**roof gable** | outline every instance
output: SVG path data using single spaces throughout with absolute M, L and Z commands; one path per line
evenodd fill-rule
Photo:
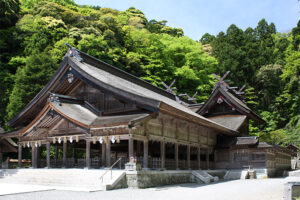
M 236 114 L 240 114 L 248 116 L 251 119 L 258 122 L 264 122 L 264 120 L 262 119 L 255 113 L 240 99 L 227 88 L 222 87 L 221 85 L 217 85 L 214 89 L 210 97 L 201 108 L 196 112 L 199 114 L 204 116 L 216 105 L 221 103 L 225 103 L 231 107 L 233 111 L 237 111 L 238 113 Z M 216 113 L 217 116 L 220 113 Z M 225 114 L 227 113 L 221 113 L 223 114 L 221 115 Z

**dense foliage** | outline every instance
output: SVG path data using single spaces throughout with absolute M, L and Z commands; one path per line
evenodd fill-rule
M 275 143 L 284 145 L 292 143 L 300 144 L 300 53 L 299 49 L 300 39 L 300 20 L 297 26 L 288 34 L 277 33 L 274 23 L 269 24 L 263 19 L 258 24 L 256 28 L 249 28 L 244 31 L 232 24 L 225 33 L 221 31 L 216 37 L 206 33 L 200 40 L 203 44 L 210 45 L 212 49 L 212 54 L 218 61 L 217 72 L 222 74 L 229 70 L 231 71 L 230 79 L 232 84 L 240 87 L 245 83 L 248 89 L 245 90 L 245 96 L 251 108 L 264 119 L 267 123 L 258 127 L 251 126 L 251 134 L 260 136 L 261 140 L 264 140 L 270 143 Z
M 184 36 L 182 29 L 169 27 L 165 21 L 148 20 L 141 11 L 133 8 L 121 12 L 114 9 L 77 5 L 71 0 L 22 0 L 20 4 L 19 0 L 2 0 L 0 11 L 0 66 L 0 121 L 6 122 L 16 115 L 37 93 L 49 80 L 57 68 L 67 49 L 64 43 L 66 42 L 85 52 L 135 75 L 160 87 L 162 81 L 169 83 L 174 79 L 178 80 L 175 84 L 178 93 L 187 93 L 191 95 L 198 90 L 197 100 L 206 101 L 212 89 L 214 80 L 212 73 L 222 74 L 228 70 L 232 72 L 230 76 L 231 82 L 238 86 L 247 85 L 246 96 L 249 105 L 269 123 L 259 127 L 250 126 L 252 133 L 260 136 L 266 141 L 284 144 L 294 141 L 300 144 L 299 130 L 300 126 L 299 106 L 300 24 L 289 34 L 281 34 L 276 32 L 275 25 L 262 20 L 255 29 L 249 28 L 244 31 L 232 24 L 225 33 L 221 32 L 216 37 L 206 33 L 199 42 Z

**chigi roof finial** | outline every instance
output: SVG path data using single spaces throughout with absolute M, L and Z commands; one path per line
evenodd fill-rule
M 80 62 L 84 61 L 83 60 L 83 59 L 77 49 L 76 49 L 67 43 L 64 44 L 68 47 L 69 47 L 69 49 L 65 55 L 66 58 L 68 56 L 73 57 Z
M 212 74 L 218 81 L 214 84 L 222 86 L 226 88 L 229 88 L 229 85 L 225 82 L 229 82 L 227 80 L 223 80 L 229 75 L 230 71 L 228 71 L 222 76 L 224 77 L 220 77 L 215 74 Z
M 177 89 L 176 88 L 172 88 L 173 85 L 175 84 L 176 80 L 175 78 L 170 85 L 168 85 L 162 81 L 162 85 L 166 88 L 166 91 L 172 94 L 176 95 L 177 94 L 173 91 Z
M 181 97 L 185 97 L 186 96 L 188 101 L 190 101 L 194 103 L 197 103 L 196 98 L 195 98 L 198 93 L 197 90 L 192 97 L 187 94 L 188 93 L 178 95 Z

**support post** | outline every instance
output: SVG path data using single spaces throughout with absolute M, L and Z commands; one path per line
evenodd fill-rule
M 199 146 L 197 149 L 197 163 L 198 169 L 201 169 L 201 149 Z
M 102 167 L 104 167 L 106 163 L 106 158 L 105 160 L 106 156 L 106 150 L 105 152 L 106 148 L 105 143 L 102 143 L 101 146 L 102 150 L 101 153 Z
M 148 168 L 148 140 L 144 140 L 143 149 L 143 168 L 146 169 Z
M 33 143 L 32 148 L 32 156 L 31 160 L 32 168 L 36 168 L 37 166 L 36 161 L 37 163 L 37 157 L 36 159 L 37 154 L 35 145 Z
M 98 165 L 100 169 L 102 165 L 102 158 L 101 160 L 102 156 L 102 146 L 99 142 L 99 150 L 98 148 L 99 153 L 98 151 L 99 162 Z
M 49 168 L 50 168 L 50 143 L 48 140 L 46 143 L 46 167 Z
M 207 170 L 208 168 L 209 170 L 209 148 L 207 148 L 206 155 Z
M 41 166 L 41 147 L 37 146 L 39 147 L 36 147 L 36 168 L 40 168 Z
M 190 145 L 187 145 L 187 165 L 188 169 L 191 169 L 190 160 Z
M 161 154 L 161 169 L 165 169 L 165 142 L 164 141 L 160 141 L 162 142 L 159 144 L 161 144 L 160 148 Z
M 128 140 L 128 152 L 129 160 L 130 162 L 130 158 L 134 156 L 134 152 L 133 154 L 134 148 L 133 139 L 131 136 Z
M 86 169 L 89 169 L 90 167 L 90 163 L 91 165 L 90 160 L 90 143 L 91 141 L 87 139 L 86 140 Z
M 66 168 L 67 154 L 67 142 L 63 142 L 63 168 Z
M 18 168 L 22 168 L 22 145 L 20 142 L 18 145 Z
M 175 143 L 175 158 L 176 170 L 179 170 L 179 144 L 177 143 Z
M 106 167 L 110 167 L 111 163 L 111 143 L 109 139 L 108 139 L 106 143 Z

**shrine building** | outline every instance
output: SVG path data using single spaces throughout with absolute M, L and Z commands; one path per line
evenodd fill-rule
M 203 104 L 197 104 L 193 98 L 183 98 L 188 95 L 176 95 L 169 86 L 164 90 L 74 48 L 70 46 L 55 74 L 45 87 L 9 122 L 9 126 L 15 129 L 10 135 L 18 139 L 18 166 L 22 168 L 22 149 L 31 147 L 31 163 L 33 168 L 96 168 L 109 167 L 118 160 L 120 168 L 124 168 L 125 164 L 131 159 L 135 159 L 145 170 L 158 169 L 170 170 L 203 169 L 241 169 L 248 166 L 266 169 L 270 175 L 279 170 L 290 169 L 291 151 L 279 146 L 259 142 L 259 138 L 249 136 L 249 119 L 261 123 L 266 123 L 246 105 L 242 91 L 228 85 L 224 80 L 228 73 L 217 82 L 209 99 Z M 45 156 L 40 155 L 42 151 L 46 152 Z M 50 150 L 56 153 L 50 156 Z M 7 133 L 4 140 L 10 137 Z

